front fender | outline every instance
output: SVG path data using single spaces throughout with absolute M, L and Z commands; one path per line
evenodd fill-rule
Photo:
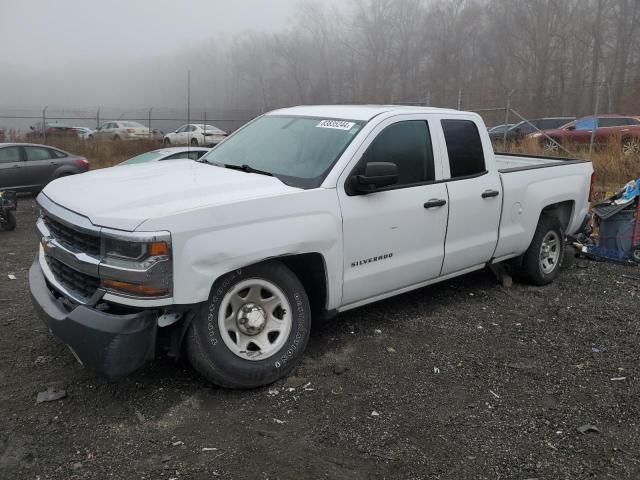
M 324 257 L 327 273 L 327 305 L 329 309 L 336 308 L 341 301 L 342 287 L 342 223 L 335 189 L 298 190 L 294 193 L 265 198 L 257 198 L 234 204 L 200 208 L 149 224 L 143 224 L 142 229 L 155 228 L 161 224 L 172 233 L 174 281 L 174 302 L 180 304 L 190 304 L 202 302 L 208 299 L 211 287 L 217 278 L 231 271 L 269 259 L 296 254 L 319 253 Z

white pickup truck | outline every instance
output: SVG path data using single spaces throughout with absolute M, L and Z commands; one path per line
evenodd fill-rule
M 106 169 L 55 180 L 38 197 L 41 214 L 36 227 L 42 242 L 29 275 L 34 306 L 54 335 L 67 344 L 80 362 L 113 379 L 133 372 L 154 356 L 159 337 L 167 338 L 168 353 L 178 356 L 183 348 L 195 369 L 212 382 L 231 388 L 250 388 L 268 384 L 286 375 L 303 355 L 314 316 L 334 314 L 508 260 L 531 284 L 544 285 L 555 279 L 562 261 L 565 235 L 578 232 L 588 215 L 592 164 L 586 161 L 495 155 L 485 125 L 477 114 L 444 109 L 389 106 L 312 106 L 275 110 L 247 124 L 196 162 L 187 160 Z

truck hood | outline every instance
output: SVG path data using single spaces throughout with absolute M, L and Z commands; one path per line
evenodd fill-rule
M 215 205 L 230 204 L 246 200 L 295 192 L 300 190 L 286 185 L 274 177 L 237 171 L 189 160 L 173 160 L 145 164 L 121 166 L 97 170 L 56 180 L 47 185 L 43 192 L 49 199 L 61 206 L 86 217 L 95 225 L 128 231 L 133 231 L 145 221 L 176 213 Z

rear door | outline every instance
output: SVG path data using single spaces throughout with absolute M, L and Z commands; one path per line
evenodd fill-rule
M 23 157 L 22 147 L 18 146 L 6 146 L 0 148 L 0 189 L 18 189 L 28 187 L 27 179 L 25 173 L 25 164 Z
M 385 120 L 373 130 L 355 155 L 353 163 L 345 170 L 338 186 L 338 193 L 343 219 L 344 277 L 342 303 L 346 305 L 379 296 L 435 278 L 439 275 L 442 266 L 448 209 L 446 186 L 438 181 L 442 176 L 440 159 L 432 145 L 430 122 L 416 115 L 403 115 Z M 398 166 L 399 181 L 394 185 L 369 194 L 358 194 L 350 190 L 349 183 L 352 176 L 363 173 L 368 162 L 392 162 Z
M 25 146 L 24 150 L 26 157 L 26 167 L 25 169 L 28 174 L 31 184 L 41 187 L 45 186 L 51 180 L 56 169 L 61 163 L 61 159 L 58 158 L 51 149 L 43 146 Z
M 484 151 L 491 148 L 490 144 L 484 145 L 477 125 L 472 119 L 452 119 L 444 118 L 440 120 L 444 137 L 449 179 L 446 183 L 449 201 L 449 217 L 446 237 L 444 261 L 442 275 L 450 274 L 486 263 L 492 258 L 497 244 L 499 224 L 502 205 L 502 189 L 499 177 L 494 165 L 487 167 Z

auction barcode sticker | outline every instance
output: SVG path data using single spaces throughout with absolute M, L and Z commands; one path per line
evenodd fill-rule
M 320 128 L 324 128 L 344 130 L 348 131 L 352 129 L 355 124 L 354 122 L 341 121 L 335 120 L 323 120 L 315 127 Z

